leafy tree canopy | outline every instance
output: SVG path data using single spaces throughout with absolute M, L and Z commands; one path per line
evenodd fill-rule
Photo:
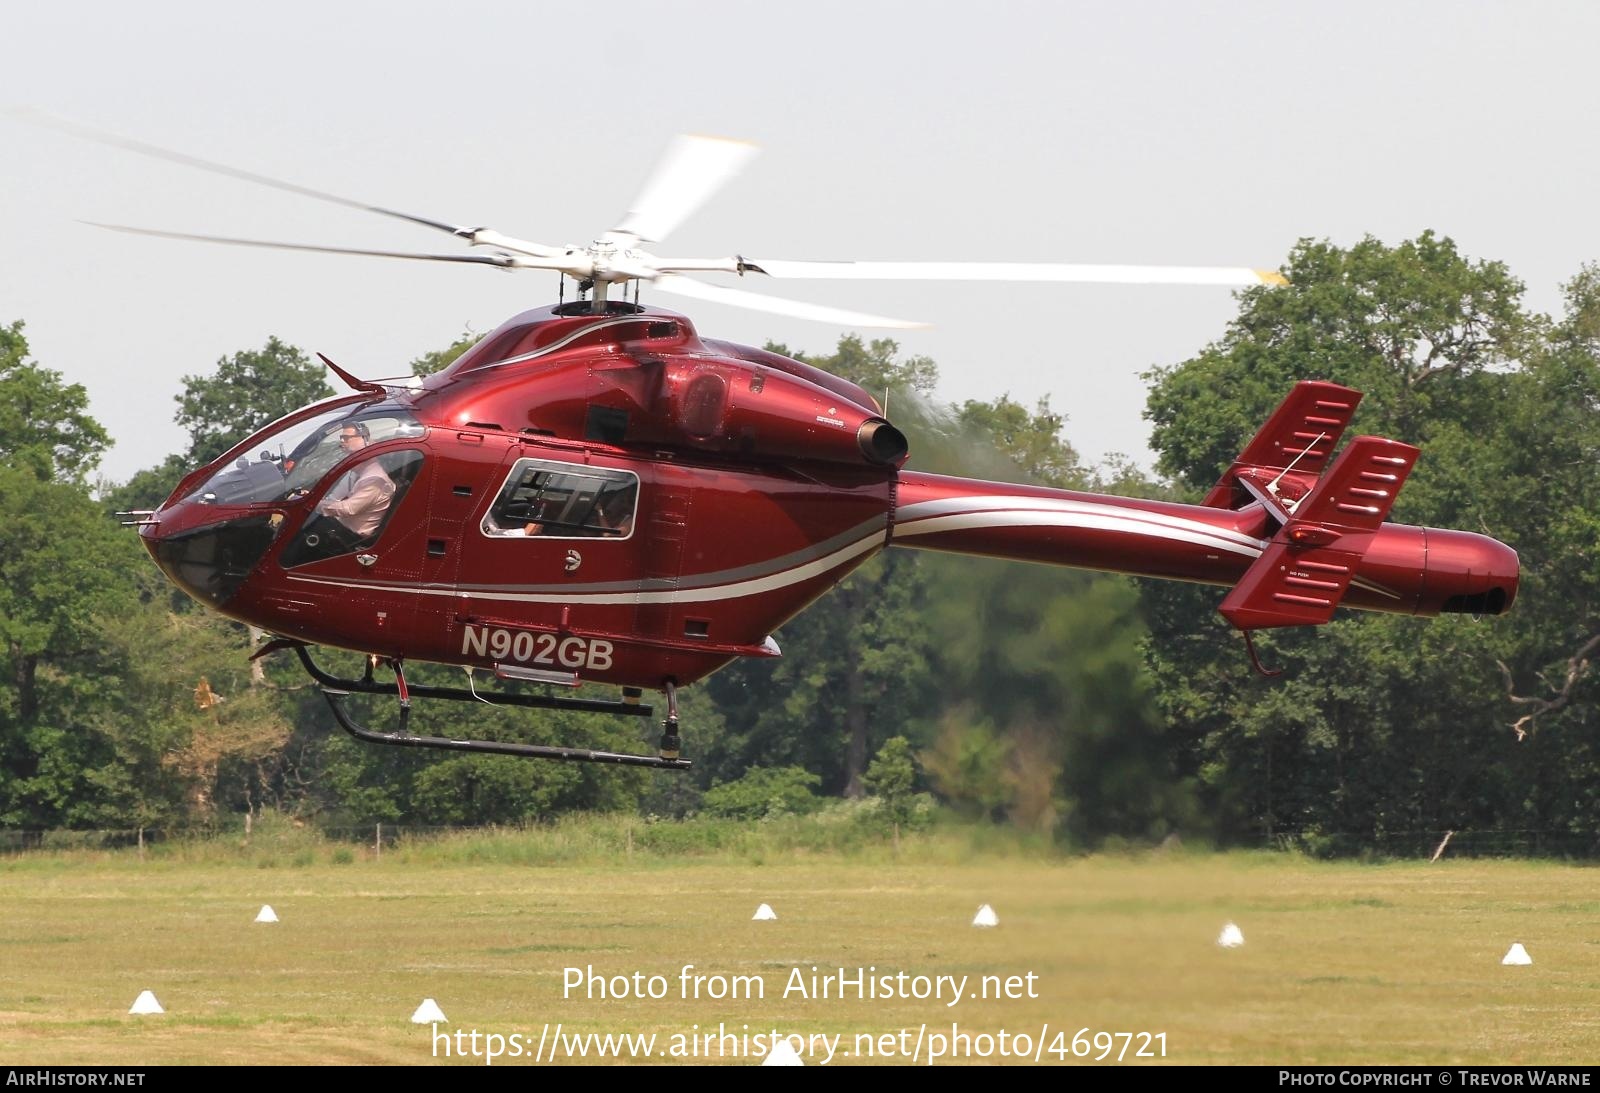
M 414 375 L 425 376 L 441 371 L 456 360 L 479 341 L 482 336 L 464 331 L 457 339 L 444 349 L 428 352 L 412 360 L 410 366 Z
M 285 344 L 274 336 L 260 350 L 239 352 L 219 360 L 214 376 L 184 376 L 185 392 L 175 398 L 180 406 L 175 421 L 189 431 L 191 442 L 184 459 L 190 468 L 208 463 L 251 433 L 300 407 L 334 394 L 324 378 L 321 364 L 313 364 L 300 349 Z
M 1420 444 L 1439 422 L 1474 417 L 1482 388 L 1462 381 L 1518 359 L 1530 326 L 1519 304 L 1523 287 L 1500 262 L 1467 260 L 1450 240 L 1428 233 L 1391 247 L 1369 236 L 1347 250 L 1324 241 L 1301 240 L 1285 265 L 1288 286 L 1252 288 L 1241 293 L 1241 310 L 1222 338 L 1191 360 L 1145 374 L 1152 385 L 1146 416 L 1153 421 L 1152 446 L 1160 453 L 1159 468 L 1196 491 L 1211 486 L 1297 379 L 1318 378 L 1353 386 L 1367 396 L 1351 433 L 1370 432 Z
M 80 384 L 62 384 L 60 373 L 44 368 L 28 359 L 29 346 L 23 333 L 23 323 L 19 320 L 0 328 L 0 464 L 29 467 L 40 478 L 79 482 L 98 463 L 102 450 L 110 443 L 106 431 L 87 413 L 88 395 Z
M 840 338 L 834 353 L 827 356 L 814 356 L 795 352 L 778 343 L 767 343 L 768 350 L 820 368 L 857 384 L 881 400 L 892 390 L 913 391 L 923 394 L 931 393 L 937 382 L 937 367 L 930 357 L 920 356 L 901 359 L 899 343 L 887 338 L 864 342 L 859 335 L 851 334 Z
M 1063 435 L 1066 417 L 1051 410 L 1048 396 L 1041 398 L 1032 413 L 1005 394 L 990 402 L 966 401 L 959 410 L 958 419 L 962 425 L 979 431 L 1011 458 L 1027 480 L 1059 488 L 1086 488 L 1088 477 L 1076 451 Z

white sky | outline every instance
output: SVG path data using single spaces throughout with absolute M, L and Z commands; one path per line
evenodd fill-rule
M 1026 260 L 1276 267 L 1303 235 L 1348 245 L 1369 232 L 1392 244 L 1433 227 L 1473 257 L 1505 260 L 1538 310 L 1556 310 L 1560 284 L 1600 254 L 1596 231 L 1599 5 L 1586 2 L 1267 3 L 881 2 L 336 3 L 286 0 L 250 8 L 207 2 L 0 4 L 0 107 L 34 107 L 178 150 L 384 206 L 552 243 L 585 242 L 617 222 L 673 133 L 700 132 L 755 140 L 763 154 L 655 252 L 805 258 Z M 395 375 L 414 356 L 554 298 L 555 275 L 210 246 L 107 233 L 77 220 L 336 245 L 451 251 L 446 235 L 91 144 L 0 116 L 0 322 L 24 319 L 35 359 L 89 389 L 93 412 L 118 442 L 101 470 L 118 481 L 186 443 L 172 418 L 182 378 L 274 335 L 364 375 Z M 1052 396 L 1072 440 L 1091 460 L 1119 450 L 1148 463 L 1140 370 L 1185 359 L 1219 335 L 1236 308 L 1228 289 L 1196 287 L 769 282 L 727 285 L 935 323 L 894 337 L 940 364 L 942 399 Z M 709 336 L 828 352 L 838 328 L 659 296 Z

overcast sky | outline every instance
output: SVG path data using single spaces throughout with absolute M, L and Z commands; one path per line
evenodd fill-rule
M 808 258 L 1025 260 L 1278 267 L 1299 237 L 1398 242 L 1432 227 L 1473 257 L 1506 261 L 1537 310 L 1556 310 L 1560 284 L 1596 257 L 1600 4 L 1581 2 L 1280 3 L 876 2 L 338 3 L 285 0 L 253 9 L 199 2 L 0 4 L 0 107 L 34 107 L 172 148 L 380 205 L 550 243 L 586 242 L 618 221 L 673 133 L 706 133 L 754 140 L 763 153 L 656 252 Z M 23 319 L 35 359 L 83 385 L 117 445 L 101 469 L 117 481 L 186 444 L 172 418 L 182 378 L 274 335 L 366 376 L 396 375 L 414 356 L 554 299 L 555 275 L 209 246 L 108 233 L 78 220 L 348 246 L 449 251 L 445 235 L 98 146 L 0 116 L 0 322 Z M 1149 463 L 1141 370 L 1183 360 L 1220 335 L 1237 307 L 1227 288 L 770 282 L 737 287 L 934 323 L 894 337 L 940 364 L 942 399 L 1049 396 L 1069 416 L 1068 436 L 1091 460 L 1118 450 Z M 841 329 L 663 296 L 708 336 L 827 352 Z

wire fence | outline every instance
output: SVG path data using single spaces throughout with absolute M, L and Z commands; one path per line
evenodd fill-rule
M 1588 861 L 1600 859 L 1600 832 L 1584 832 L 1529 829 L 1507 830 L 1500 829 L 1478 830 L 1463 829 L 1450 831 L 1340 832 L 1281 832 L 1261 836 L 1252 843 L 1255 847 L 1277 849 L 1330 858 L 1379 857 L 1388 859 L 1495 858 L 1550 858 Z
M 1380 831 L 1376 832 L 1278 831 L 1231 837 L 1220 841 L 1200 840 L 1200 844 L 1221 849 L 1267 849 L 1331 859 L 1376 858 L 1395 860 L 1436 860 L 1454 858 L 1520 858 L 1600 861 L 1600 832 L 1522 829 Z M 134 850 L 174 843 L 231 842 L 242 847 L 283 837 L 282 827 L 254 832 L 247 825 L 224 828 L 0 829 L 0 855 L 79 850 Z M 533 822 L 518 825 L 450 826 L 379 823 L 367 825 L 302 825 L 304 835 L 379 853 L 405 841 L 456 837 L 533 835 L 549 825 Z M 1113 840 L 1118 850 L 1138 850 L 1143 844 L 1136 840 Z M 1059 843 L 1063 852 L 1078 852 L 1086 848 Z
M 149 827 L 122 829 L 0 829 L 0 854 L 39 851 L 135 849 L 176 842 L 230 841 L 247 844 L 254 838 L 270 839 L 278 836 L 278 832 L 254 832 L 248 827 L 216 828 L 174 828 Z M 505 834 L 531 830 L 537 825 L 453 826 L 404 825 L 379 823 L 365 826 L 307 826 L 307 831 L 328 841 L 372 848 L 391 847 L 406 839 L 467 835 Z

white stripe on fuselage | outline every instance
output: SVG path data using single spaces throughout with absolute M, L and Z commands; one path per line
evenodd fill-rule
M 1027 526 L 1084 528 L 1194 544 L 1254 558 L 1264 551 L 1266 542 L 1240 532 L 1181 517 L 1134 508 L 1071 500 L 997 495 L 943 499 L 909 505 L 897 512 L 895 532 L 896 538 L 965 530 Z
M 1012 527 L 1070 527 L 1128 534 L 1174 542 L 1183 542 L 1254 558 L 1261 555 L 1263 547 L 1246 545 L 1206 532 L 1184 528 L 1157 529 L 1141 521 L 1102 514 L 1084 513 L 1048 513 L 1036 511 L 976 513 L 927 518 L 909 526 L 896 526 L 896 539 L 943 532 Z
M 1050 513 L 1073 514 L 1117 522 L 1118 531 L 1133 523 L 1148 525 L 1142 528 L 1126 528 L 1136 534 L 1163 537 L 1155 528 L 1186 532 L 1183 541 L 1195 541 L 1188 536 L 1199 535 L 1225 540 L 1250 549 L 1236 552 L 1258 554 L 1267 546 L 1265 541 L 1236 530 L 1185 517 L 1128 506 L 1110 505 L 1072 499 L 1010 495 L 982 495 L 947 498 L 916 503 L 897 509 L 895 535 L 918 534 L 908 526 L 923 526 L 928 518 L 962 514 L 994 513 L 997 517 L 1003 514 Z M 1091 527 L 1103 526 L 1095 523 L 1057 524 L 1053 521 L 1035 521 L 1044 524 Z M 1010 516 L 994 526 L 1018 526 L 1019 521 Z
M 758 595 L 778 590 L 823 574 L 883 545 L 885 533 L 877 531 L 809 563 L 762 577 L 706 587 L 665 591 L 549 592 L 517 592 L 510 589 L 464 589 L 381 582 L 350 581 L 337 578 L 290 574 L 291 580 L 337 587 L 382 591 L 407 592 L 429 596 L 442 596 L 470 600 L 553 603 L 612 604 L 646 604 L 707 602 Z

